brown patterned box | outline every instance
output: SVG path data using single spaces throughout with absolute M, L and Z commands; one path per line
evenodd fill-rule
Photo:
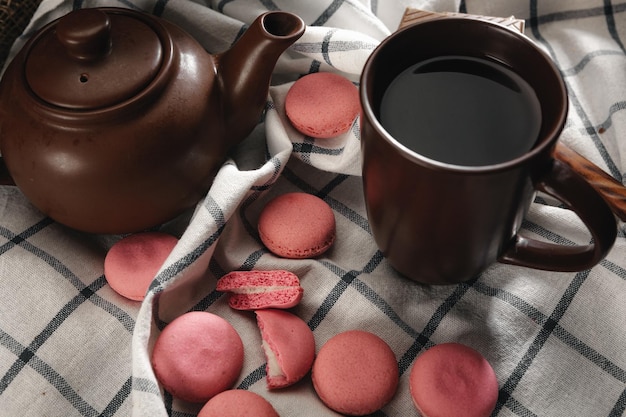
M 433 12 L 412 8 L 407 8 L 398 27 L 401 28 L 419 22 L 442 17 L 462 17 L 488 21 L 502 25 L 511 29 L 523 33 L 525 26 L 525 21 L 521 19 L 517 19 L 513 16 L 504 18 L 460 13 L 448 12 Z

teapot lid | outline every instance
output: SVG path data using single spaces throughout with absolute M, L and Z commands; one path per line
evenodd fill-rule
M 146 88 L 159 72 L 165 55 L 160 35 L 156 32 L 150 17 L 146 18 L 142 14 L 122 9 L 94 9 L 76 10 L 59 19 L 55 25 L 51 25 L 34 40 L 25 61 L 25 78 L 32 92 L 48 104 L 72 110 L 92 110 L 115 105 L 133 97 Z

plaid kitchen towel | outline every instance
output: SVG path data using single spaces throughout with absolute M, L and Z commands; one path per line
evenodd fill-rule
M 286 269 L 298 274 L 305 291 L 303 301 L 293 311 L 308 323 L 314 333 L 318 350 L 331 336 L 350 329 L 366 329 L 383 338 L 395 352 L 401 379 L 395 398 L 375 416 L 419 416 L 409 396 L 408 375 L 415 357 L 431 346 L 445 342 L 461 342 L 477 349 L 493 364 L 501 390 L 494 416 L 611 417 L 626 416 L 626 244 L 622 222 L 615 246 L 604 261 L 590 270 L 577 273 L 553 273 L 497 264 L 466 284 L 434 287 L 413 283 L 394 273 L 374 244 L 368 225 L 361 188 L 358 121 L 347 134 L 328 140 L 314 140 L 295 131 L 284 116 L 284 97 L 292 82 L 303 74 L 320 71 L 338 72 L 357 83 L 363 64 L 374 47 L 397 27 L 406 7 L 507 17 L 512 15 L 525 20 L 526 34 L 542 47 L 561 69 L 570 93 L 571 110 L 562 140 L 622 182 L 626 160 L 626 3 L 607 0 L 544 1 L 432 0 L 220 0 L 197 2 L 186 0 L 43 0 L 25 33 L 15 43 L 12 56 L 40 26 L 78 7 L 117 6 L 145 10 L 181 25 L 214 54 L 228 48 L 255 17 L 266 10 L 282 9 L 298 13 L 308 25 L 305 35 L 283 55 L 277 65 L 264 119 L 222 167 L 208 195 L 195 210 L 159 228 L 180 237 L 179 243 L 155 278 L 144 303 L 127 301 L 110 290 L 102 273 L 105 251 L 121 236 L 94 236 L 72 231 L 48 219 L 32 207 L 15 187 L 0 187 L 0 417 L 71 417 L 75 416 L 194 417 L 200 406 L 178 401 L 158 385 L 148 360 L 153 342 L 164 325 L 182 313 L 194 310 L 210 311 L 227 319 L 241 335 L 245 346 L 244 367 L 235 387 L 255 391 L 270 401 L 281 416 L 335 416 L 316 396 L 309 377 L 290 388 L 268 392 L 265 383 L 265 360 L 254 315 L 229 309 L 225 297 L 214 290 L 216 280 L 231 270 Z M 337 239 L 331 250 L 317 259 L 287 260 L 272 255 L 261 245 L 255 226 L 260 211 L 271 198 L 293 190 L 318 195 L 332 207 L 337 221 Z M 524 235 L 564 244 L 586 242 L 590 237 L 573 212 L 540 195 L 532 205 L 522 230 Z

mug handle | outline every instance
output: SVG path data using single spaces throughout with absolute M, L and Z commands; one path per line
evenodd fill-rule
M 552 161 L 551 167 L 544 175 L 535 182 L 535 188 L 558 199 L 577 214 L 586 226 L 591 234 L 593 240 L 591 244 L 569 246 L 546 242 L 528 238 L 516 234 L 510 247 L 502 254 L 498 260 L 503 263 L 551 271 L 574 272 L 585 270 L 591 268 L 603 259 L 611 248 L 616 238 L 617 232 L 617 225 L 615 217 L 612 211 L 595 189 L 568 165 L 558 159 Z

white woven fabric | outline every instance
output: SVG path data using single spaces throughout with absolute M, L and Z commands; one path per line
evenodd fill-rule
M 58 225 L 35 210 L 15 187 L 0 187 L 0 417 L 70 417 L 74 416 L 193 417 L 200 407 L 177 400 L 158 385 L 149 362 L 151 346 L 163 325 L 190 309 L 217 313 L 233 324 L 245 343 L 245 364 L 236 386 L 256 392 L 270 401 L 281 416 L 333 416 L 316 395 L 309 377 L 285 390 L 267 391 L 264 376 L 265 361 L 254 314 L 231 311 L 223 295 L 214 291 L 216 279 L 235 269 L 287 269 L 299 275 L 305 291 L 302 303 L 292 310 L 313 328 L 318 350 L 331 336 L 350 329 L 365 329 L 382 337 L 396 353 L 401 377 L 396 397 L 377 416 L 418 416 L 409 394 L 408 377 L 414 358 L 433 344 L 455 341 L 475 347 L 491 362 L 499 379 L 500 397 L 494 416 L 626 416 L 626 244 L 621 222 L 617 242 L 607 258 L 591 270 L 578 273 L 553 273 L 495 264 L 475 280 L 457 286 L 427 287 L 404 279 L 392 270 L 375 246 L 368 227 L 361 188 L 359 123 L 344 135 L 328 140 L 314 140 L 295 131 L 284 116 L 284 97 L 294 79 L 312 71 L 335 71 L 357 82 L 365 60 L 378 42 L 395 30 L 406 6 L 436 11 L 456 11 L 526 19 L 526 33 L 551 55 L 563 72 L 571 96 L 571 109 L 562 140 L 621 181 L 626 151 L 626 4 L 595 0 L 561 2 L 464 0 L 386 0 L 231 0 L 196 2 L 185 0 L 94 0 L 86 1 L 44 0 L 27 30 L 14 46 L 14 54 L 37 28 L 77 7 L 112 6 L 139 8 L 181 25 L 214 54 L 231 46 L 244 25 L 268 9 L 280 8 L 299 14 L 309 26 L 305 34 L 278 62 L 264 120 L 222 167 L 208 195 L 193 212 L 161 227 L 181 240 L 156 277 L 144 303 L 127 301 L 110 290 L 103 275 L 103 255 L 120 236 L 89 236 Z M 260 211 L 271 198 L 292 190 L 319 195 L 333 208 L 337 223 L 337 239 L 330 252 L 314 260 L 285 260 L 270 254 L 260 242 L 255 225 Z M 540 198 L 533 204 L 522 230 L 525 235 L 560 242 L 585 242 L 590 237 L 575 215 L 551 201 Z

